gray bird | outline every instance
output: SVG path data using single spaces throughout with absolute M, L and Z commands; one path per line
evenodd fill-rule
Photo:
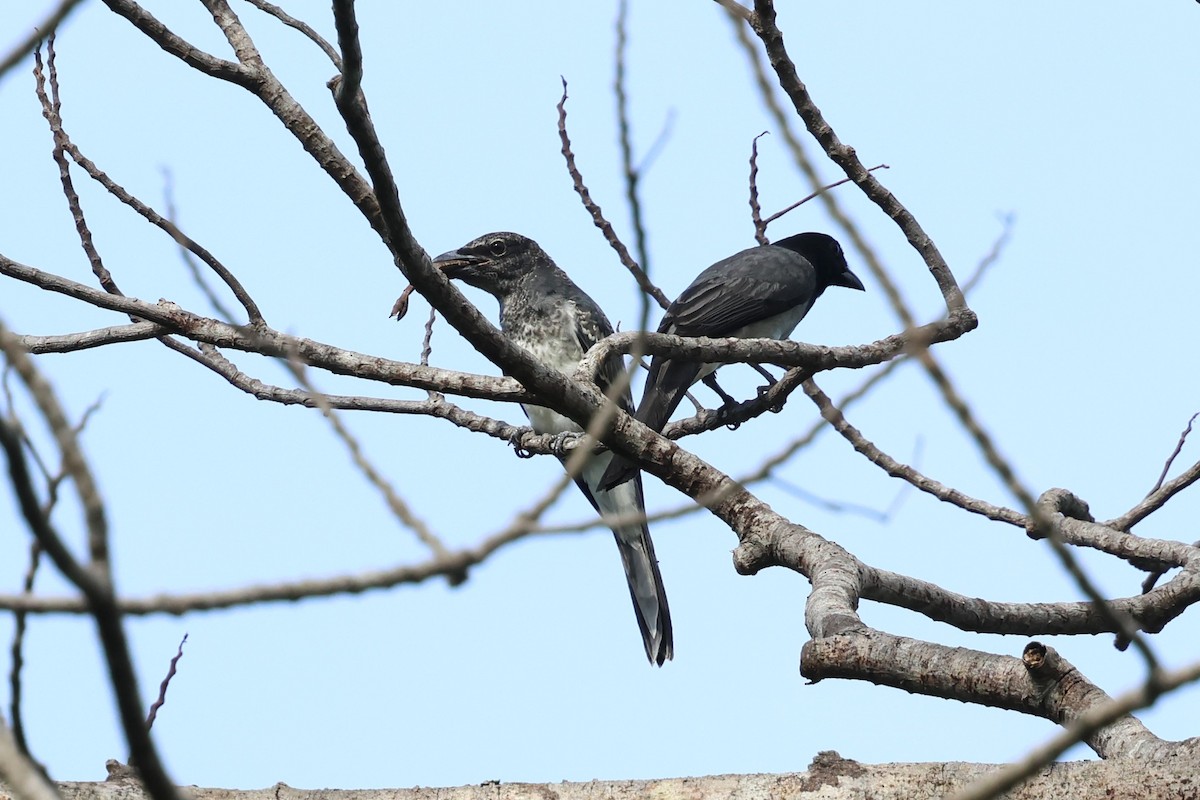
M 667 309 L 657 332 L 690 337 L 787 338 L 829 285 L 864 290 L 862 282 L 849 269 L 840 244 L 827 234 L 811 232 L 790 236 L 775 243 L 747 249 L 718 262 L 703 271 Z M 719 393 L 727 405 L 735 401 L 721 390 L 711 374 L 722 365 L 656 356 L 652 359 L 641 402 L 634 417 L 656 431 L 662 430 L 692 384 L 701 379 Z M 609 491 L 640 474 L 635 464 L 620 456 L 613 459 L 598 485 Z M 773 381 L 770 374 L 760 368 L 760 372 Z
M 446 275 L 492 294 L 500 303 L 500 326 L 508 338 L 544 363 L 569 376 L 592 345 L 613 333 L 613 328 L 597 304 L 562 271 L 535 241 L 512 232 L 489 233 L 432 260 Z M 667 600 L 647 524 L 642 521 L 611 526 L 622 560 L 647 656 L 657 666 L 673 656 L 672 629 Z M 575 482 L 596 510 L 605 515 L 645 515 L 641 478 L 606 491 L 597 486 L 614 455 L 608 451 L 592 456 Z M 534 430 L 540 433 L 580 432 L 582 428 L 569 418 L 542 406 L 524 405 Z M 624 371 L 624 359 L 616 353 L 600 369 L 597 380 L 602 391 Z M 632 412 L 632 397 L 628 387 L 616 401 L 625 412 Z

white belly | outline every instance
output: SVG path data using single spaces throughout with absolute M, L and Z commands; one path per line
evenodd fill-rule
M 549 337 L 526 330 L 510 329 L 508 333 L 512 339 L 546 365 L 568 376 L 573 375 L 584 353 L 574 336 L 561 336 Z M 523 405 L 533 429 L 539 433 L 582 432 L 581 428 L 569 418 L 545 407 L 530 405 Z M 564 302 L 555 311 L 557 318 L 553 322 L 554 329 L 574 332 L 576 325 L 576 305 L 571 302 Z
M 569 418 L 545 407 L 532 405 L 523 405 L 524 410 L 528 414 L 532 428 L 539 433 L 548 433 L 553 434 L 565 432 L 581 432 L 582 428 Z

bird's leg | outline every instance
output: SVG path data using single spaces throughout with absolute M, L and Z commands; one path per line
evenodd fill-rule
M 702 382 L 717 394 L 719 395 L 723 402 L 722 407 L 716 411 L 719 417 L 725 416 L 734 407 L 738 404 L 735 398 L 734 398 L 722 389 L 716 380 L 715 373 L 711 373 L 702 378 Z M 727 427 L 731 430 L 736 430 L 740 425 L 740 423 L 727 423 Z
M 777 380 L 763 365 L 756 363 L 749 364 L 764 377 L 768 382 L 766 389 L 777 383 Z M 760 395 L 764 392 L 760 389 L 759 393 Z
M 775 385 L 778 381 L 767 369 L 760 364 L 751 364 L 756 370 L 767 379 L 768 383 L 758 388 L 757 393 L 760 398 L 769 392 Z M 774 413 L 781 413 L 784 404 L 780 403 L 770 407 L 770 411 Z
M 706 410 L 706 409 L 690 391 L 685 391 L 685 397 L 693 404 L 696 414 L 698 414 Z

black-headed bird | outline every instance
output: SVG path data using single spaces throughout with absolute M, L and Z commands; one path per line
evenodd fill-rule
M 657 332 L 688 337 L 787 338 L 827 287 L 835 285 L 864 291 L 864 285 L 849 268 L 840 244 L 831 236 L 810 231 L 785 238 L 775 243 L 749 248 L 705 268 L 667 309 Z M 702 379 L 720 393 L 710 376 L 721 364 L 654 356 L 635 418 L 656 431 L 662 430 L 692 384 Z M 598 486 L 610 490 L 641 474 L 635 464 L 618 455 L 612 460 Z M 733 399 L 721 392 L 726 403 Z

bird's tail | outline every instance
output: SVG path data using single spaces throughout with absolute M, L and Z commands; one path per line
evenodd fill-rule
M 688 387 L 696 380 L 701 368 L 700 364 L 693 362 L 680 362 L 672 359 L 660 360 L 656 358 L 652 364 L 641 402 L 637 408 L 635 418 L 657 432 L 661 432 L 682 400 Z M 636 464 L 619 455 L 615 455 L 598 484 L 601 489 L 609 490 L 630 480 L 638 471 Z
M 666 595 L 647 524 L 644 519 L 611 525 L 621 558 L 647 656 L 653 664 L 661 665 L 673 656 L 673 633 Z M 589 489 L 589 495 L 600 512 L 607 515 L 645 514 L 641 476 L 634 469 L 636 479 L 617 486 L 611 490 Z M 594 486 L 599 472 L 604 471 L 604 453 L 593 460 L 595 473 L 587 474 L 590 470 L 585 467 L 584 484 Z
M 618 486 L 627 482 L 637 474 L 638 469 L 635 464 L 619 454 L 614 454 L 613 458 L 601 479 L 600 488 L 609 492 Z
M 673 657 L 673 632 L 665 590 L 647 526 L 623 526 L 613 531 L 621 557 L 647 656 L 651 662 L 660 666 Z

